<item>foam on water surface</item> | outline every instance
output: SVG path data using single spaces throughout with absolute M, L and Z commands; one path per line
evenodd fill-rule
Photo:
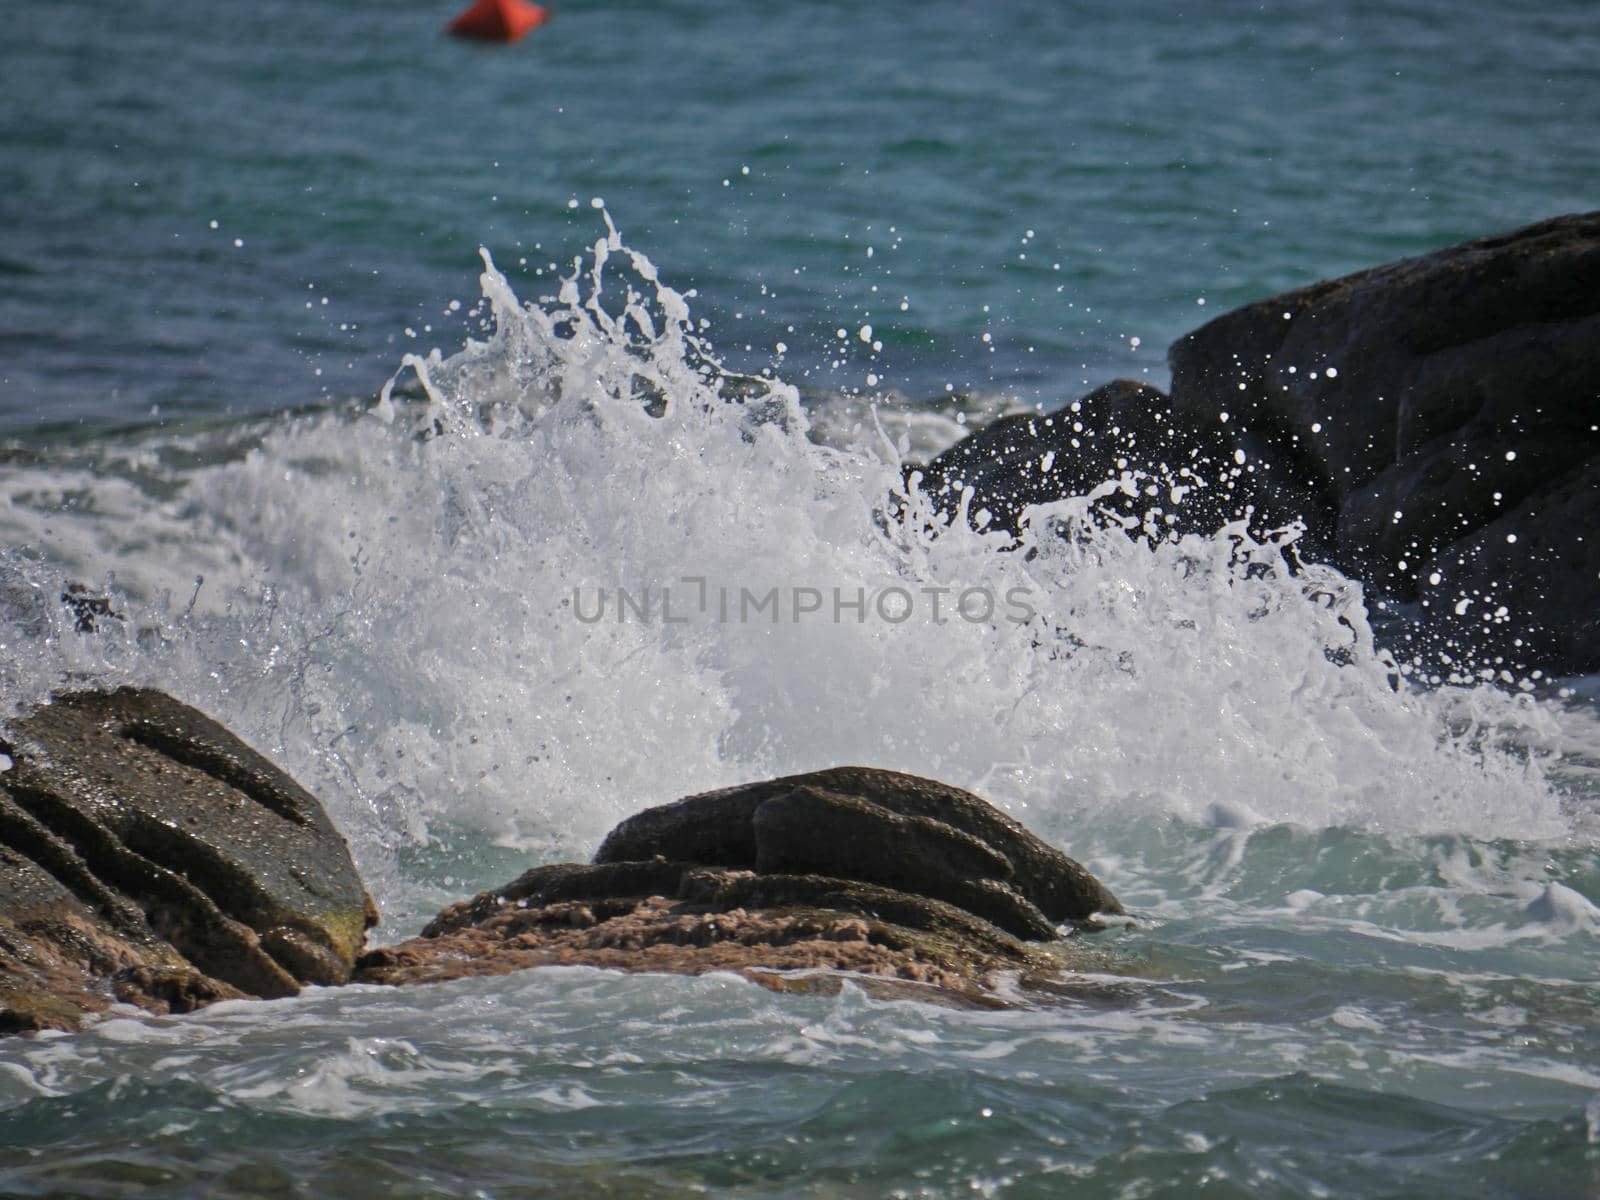
M 1590 679 L 1571 708 L 1488 690 L 1398 688 L 1349 580 L 1280 569 L 1282 546 L 1221 536 L 1151 553 L 1087 517 L 1117 496 L 1056 511 L 1074 539 L 1040 537 L 1032 561 L 981 535 L 892 519 L 897 455 L 918 460 L 1016 401 L 1064 401 L 1114 372 L 1161 382 L 1160 347 L 1204 317 L 1261 295 L 1593 203 L 1581 145 L 1597 99 L 1590 6 L 1387 5 L 1348 10 L 1220 11 L 1153 23 L 1135 7 L 933 5 L 919 22 L 888 6 L 617 5 L 561 13 L 555 41 L 486 56 L 437 37 L 437 17 L 387 6 L 243 5 L 244 38 L 138 0 L 98 23 L 27 5 L 13 19 L 17 226 L 3 260 L 11 425 L 52 445 L 0 448 L 0 542 L 20 550 L 0 568 L 0 691 L 19 705 L 68 680 L 153 682 L 214 713 L 313 787 L 351 839 L 395 937 L 461 894 L 511 878 L 534 857 L 585 856 L 617 816 L 695 788 L 853 758 L 973 785 L 1096 868 L 1137 912 L 1097 937 L 1132 978 L 1094 978 L 1049 1009 L 969 1013 L 864 997 L 774 996 L 746 982 L 553 970 L 402 992 L 358 987 L 161 1019 L 122 1012 L 82 1036 L 0 1041 L 0 1172 L 7 1194 L 430 1196 L 1415 1196 L 1600 1195 L 1600 1050 L 1594 1018 L 1600 734 Z M 561 601 L 576 589 L 661 587 L 688 573 L 735 586 L 865 590 L 994 587 L 997 620 L 583 625 Z M 458 355 L 465 237 L 538 274 L 583 221 L 605 237 L 604 321 L 588 306 L 590 254 L 570 295 L 529 311 L 491 274 L 497 333 Z M 831 394 L 704 381 L 709 355 L 572 187 L 619 199 L 678 282 L 694 276 L 731 360 Z M 359 385 L 409 326 L 453 343 L 391 396 L 392 421 L 361 410 L 205 423 Z M 57 601 L 66 578 L 113 592 L 125 620 L 82 635 Z M 159 403 L 165 427 L 85 438 L 76 416 L 122 418 Z M 874 375 L 938 406 L 857 395 Z M 1003 621 L 1009 588 L 1028 588 L 1037 621 Z
M 1459 1195 L 1497 1196 L 1529 1157 L 1562 1188 L 1585 1178 L 1595 1071 L 1562 1053 L 1583 1031 L 1581 987 L 1551 979 L 1537 992 L 1512 979 L 1436 974 L 1414 978 L 1404 999 L 1370 966 L 1335 972 L 1283 956 L 1257 955 L 1239 972 L 1196 969 L 1175 984 L 1089 978 L 1078 1004 L 1042 1010 L 973 1013 L 870 1000 L 850 986 L 836 997 L 775 995 L 733 976 L 639 980 L 575 967 L 396 991 L 378 988 L 314 990 L 295 1000 L 216 1006 L 190 1018 L 111 1019 L 76 1037 L 9 1044 L 0 1078 L 0 1155 L 13 1154 L 12 1182 L 42 1185 L 70 1177 L 91 1194 L 143 1162 L 181 1183 L 254 1173 L 292 1157 L 296 1185 L 315 1194 L 372 1195 L 425 1182 L 496 1189 L 579 1170 L 623 1194 L 677 1194 L 709 1186 L 737 1195 L 880 1194 L 915 1183 L 922 1195 L 1006 1194 L 1000 1179 L 1045 1187 L 1067 1175 L 1093 1196 L 1205 1177 L 1246 1194 L 1417 1194 L 1461 1181 Z M 42 1163 L 12 1153 L 70 1127 L 72 1139 Z M 1462 1162 L 1478 1163 L 1473 1179 L 1460 1181 Z M 389 1181 L 407 1163 L 416 1178 Z
M 1415 691 L 1373 642 L 1359 585 L 1315 565 L 1291 574 L 1292 531 L 1257 542 L 1242 525 L 1151 547 L 1098 513 L 1097 500 L 1135 486 L 1128 479 L 1036 511 L 1024 544 L 935 520 L 926 501 L 901 483 L 901 445 L 885 432 L 861 446 L 818 445 L 796 391 L 776 378 L 729 377 L 695 329 L 688 305 L 604 219 L 608 230 L 545 303 L 523 304 L 487 257 L 482 282 L 494 332 L 453 355 L 407 359 L 424 395 L 412 403 L 386 393 L 366 414 L 320 413 L 242 432 L 163 436 L 38 465 L 13 488 L 6 532 L 76 569 L 106 571 L 130 597 L 128 619 L 97 639 L 61 631 L 32 661 L 36 691 L 73 669 L 156 682 L 218 714 L 308 777 L 366 854 L 458 825 L 540 854 L 583 854 L 620 817 L 651 802 L 760 775 L 854 761 L 912 770 L 975 788 L 1054 837 L 1168 815 L 1221 828 L 1279 823 L 1559 839 L 1570 828 L 1538 759 L 1558 717 L 1535 701 L 1490 690 Z

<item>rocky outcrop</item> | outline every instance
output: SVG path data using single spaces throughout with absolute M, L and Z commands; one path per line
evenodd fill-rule
M 1423 619 L 1406 630 L 1412 637 L 1452 644 L 1453 657 L 1493 658 L 1569 672 L 1600 670 L 1600 579 L 1593 527 L 1600 489 L 1600 212 L 1570 216 L 1279 295 L 1227 313 L 1172 345 L 1172 394 L 1119 380 L 1054 413 L 1010 416 L 973 434 L 911 474 L 947 513 L 970 491 L 969 520 L 1016 532 L 1024 507 L 1084 493 L 1107 479 L 1139 476 L 1139 485 L 1101 503 L 1145 536 L 1206 532 L 1247 513 L 1258 530 L 1303 520 L 1302 555 L 1331 562 L 1400 602 L 1418 601 Z
M 739 869 L 764 870 L 761 810 L 770 800 L 788 797 L 798 789 L 851 798 L 889 814 L 922 819 L 944 828 L 947 837 L 962 834 L 986 848 L 1010 870 L 987 877 L 1013 883 L 1017 891 L 1052 921 L 1084 920 L 1096 913 L 1121 913 L 1117 899 L 1082 866 L 974 794 L 936 781 L 882 769 L 846 766 L 719 790 L 641 812 L 619 824 L 604 840 L 595 858 L 598 863 L 645 859 L 654 856 Z M 796 827 L 787 845 L 766 839 L 765 855 L 793 862 L 797 856 L 811 865 L 840 861 L 842 855 L 868 853 L 840 846 L 842 839 L 828 822 L 808 830 Z M 902 861 L 915 856 L 887 825 L 866 843 L 883 864 L 869 869 L 906 874 L 925 869 Z
M 1595 475 L 1600 453 L 1600 212 L 1568 216 L 1277 296 L 1230 312 L 1182 339 L 1170 349 L 1175 416 L 1202 422 L 1224 407 L 1266 440 L 1294 447 L 1301 476 L 1334 515 L 1329 537 L 1335 563 L 1400 599 L 1422 599 L 1458 639 L 1569 670 L 1600 669 L 1600 582 L 1591 526 L 1600 501 Z M 1503 605 L 1511 620 L 1494 620 Z
M 845 972 L 989 1004 L 996 971 L 1042 982 L 1071 967 L 1103 966 L 1102 956 L 1078 939 L 1066 941 L 1054 922 L 1122 912 L 1116 898 L 1086 870 L 972 794 L 936 782 L 886 771 L 848 766 L 707 793 L 637 814 L 609 834 L 593 864 L 545 866 L 445 910 L 416 939 L 363 954 L 354 977 L 361 981 L 401 985 L 565 963 L 690 974 L 727 969 L 785 991 L 801 986 L 790 972 Z
M 292 996 L 303 984 L 417 983 L 562 963 L 681 973 L 735 970 L 779 990 L 836 987 L 841 972 L 871 980 L 875 990 L 992 1005 L 998 971 L 1047 989 L 1070 967 L 1103 967 L 1102 955 L 1056 925 L 1121 912 L 1120 903 L 1090 872 L 971 793 L 906 774 L 850 766 L 726 789 L 642 812 L 614 829 L 593 863 L 538 867 L 502 888 L 450 906 L 412 940 L 357 955 L 376 916 L 342 841 L 315 800 L 277 768 L 209 719 L 159 692 L 126 689 L 62 695 L 7 724 L 0 745 L 0 1033 L 78 1029 L 84 1017 L 121 1000 L 155 1012 L 187 1012 L 222 999 Z
M 304 984 L 344 983 L 375 914 L 342 840 L 314 798 L 276 767 L 204 715 L 158 692 L 128 688 L 61 696 L 6 725 L 0 748 L 0 1032 L 76 1028 L 82 1016 L 120 1000 L 154 1011 L 187 1011 L 222 998 L 291 996 Z

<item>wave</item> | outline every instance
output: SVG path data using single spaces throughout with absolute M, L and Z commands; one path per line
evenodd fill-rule
M 689 308 L 601 212 L 606 228 L 552 296 L 525 304 L 485 253 L 481 284 L 489 333 L 450 356 L 409 357 L 377 403 L 216 428 L 155 431 L 13 459 L 0 527 L 16 550 L 5 563 L 6 693 L 20 704 L 72 678 L 158 685 L 224 719 L 324 797 L 380 894 L 403 855 L 454 828 L 539 856 L 586 854 L 621 816 L 679 795 L 754 777 L 853 762 L 910 770 L 977 789 L 1050 838 L 1115 854 L 1116 831 L 1168 820 L 1218 828 L 1281 824 L 1540 840 L 1570 836 L 1573 818 L 1550 769 L 1572 717 L 1554 704 L 1492 688 L 1416 688 L 1374 640 L 1360 583 L 1296 558 L 1293 528 L 1255 540 L 1241 523 L 1174 542 L 1130 538 L 1109 508 L 1139 480 L 1121 479 L 1037 511 L 1022 544 L 940 520 L 902 471 L 907 458 L 959 430 L 947 416 L 808 406 L 782 378 L 726 371 Z M 53 598 L 70 577 L 112 594 L 120 616 L 82 633 Z

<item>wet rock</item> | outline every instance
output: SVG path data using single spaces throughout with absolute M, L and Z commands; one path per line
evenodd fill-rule
M 1158 537 L 1193 532 L 1209 534 L 1225 523 L 1247 516 L 1258 531 L 1282 526 L 1320 503 L 1295 458 L 1236 423 L 1219 419 L 1219 414 L 1176 409 L 1169 395 L 1137 381 L 1116 380 L 1053 412 L 1008 415 L 972 433 L 922 467 L 909 467 L 908 476 L 948 519 L 965 504 L 973 526 L 1019 533 L 1025 508 L 1085 494 L 1110 480 L 1129 479 L 1130 488 L 1102 497 L 1099 510 L 1134 520 L 1134 528 Z M 1173 498 L 1174 487 L 1182 490 L 1181 502 Z
M 1071 920 L 1121 910 L 1114 897 L 1082 868 L 973 795 L 929 780 L 868 768 L 839 768 L 708 793 L 638 814 L 611 831 L 594 863 L 536 867 L 508 885 L 446 908 L 417 938 L 362 955 L 354 978 L 369 983 L 408 984 L 560 964 L 693 974 L 731 970 L 783 991 L 802 987 L 792 972 L 848 972 L 982 1004 L 993 1003 L 997 972 L 1011 972 L 1026 980 L 1053 978 L 1065 969 L 1105 966 L 1105 956 L 1079 938 L 1066 940 L 1046 912 Z
M 972 837 L 1011 864 L 1010 885 L 1052 921 L 1082 921 L 1097 913 L 1118 913 L 1123 910 L 1114 895 L 1077 862 L 1036 836 L 978 796 L 937 781 L 882 769 L 846 766 L 719 790 L 641 812 L 619 824 L 604 840 L 595 860 L 600 863 L 647 859 L 659 855 L 669 860 L 756 870 L 760 853 L 755 820 L 757 809 L 766 802 L 805 787 L 856 798 L 902 816 L 928 818 Z M 886 830 L 874 847 L 888 857 L 898 852 Z
M 1395 623 L 1398 642 L 1444 649 L 1455 660 L 1492 658 L 1569 673 L 1600 670 L 1600 573 L 1593 568 L 1592 526 L 1600 493 L 1600 212 L 1567 216 L 1271 297 L 1224 314 L 1171 346 L 1172 392 L 1118 380 L 1053 413 L 1011 415 L 975 432 L 908 476 L 946 517 L 964 509 L 972 525 L 1018 533 L 1027 507 L 1085 494 L 1111 479 L 1128 485 L 1099 499 L 1095 509 L 1141 537 L 1209 533 L 1246 515 L 1256 535 L 1300 520 L 1299 557 L 1332 563 L 1401 603 L 1418 602 L 1419 620 Z
M 93 592 L 88 586 L 80 582 L 69 582 L 58 598 L 72 616 L 75 631 L 82 633 L 92 633 L 104 628 L 111 622 L 121 623 L 125 621 L 123 614 L 117 610 L 109 596 Z
M 64 695 L 7 724 L 0 748 L 10 765 L 0 773 L 0 1029 L 75 1028 L 82 1016 L 118 999 L 155 1011 L 183 1011 L 226 997 L 292 995 L 305 983 L 336 984 L 346 981 L 368 925 L 377 919 L 344 844 L 315 800 L 276 767 L 202 714 L 156 691 L 125 689 Z
M 680 898 L 721 908 L 784 909 L 796 908 L 875 919 L 940 940 L 951 947 L 976 947 L 1000 957 L 1015 957 L 1024 941 L 965 908 L 932 898 L 859 881 L 819 875 L 761 874 L 698 868 L 683 877 L 679 893 Z M 1052 926 L 1030 935 L 1031 940 L 1046 941 L 1057 939 L 1058 931 Z
M 1547 483 L 1517 505 L 1422 562 L 1417 574 L 1441 619 L 1435 636 L 1449 648 L 1464 643 L 1493 650 L 1514 661 L 1551 663 L 1564 672 L 1600 670 L 1600 542 L 1594 531 L 1600 506 L 1600 458 L 1596 459 Z M 1437 575 L 1439 584 L 1426 584 Z
M 1234 422 L 1292 454 L 1322 503 L 1307 518 L 1330 521 L 1319 533 L 1334 563 L 1401 599 L 1427 601 L 1431 628 L 1447 630 L 1465 648 L 1498 649 L 1566 672 L 1600 669 L 1600 576 L 1592 567 L 1591 529 L 1600 498 L 1593 470 L 1600 453 L 1600 212 L 1568 216 L 1276 296 L 1229 312 L 1177 342 L 1170 350 L 1175 418 L 1194 424 L 1229 410 Z M 1511 619 L 1495 622 L 1494 610 L 1503 604 Z
M 923 816 L 904 816 L 864 799 L 803 785 L 759 805 L 753 817 L 757 844 L 756 871 L 763 875 L 819 874 L 871 883 L 954 904 L 1019 937 L 1047 940 L 1054 936 L 1054 926 L 1039 909 L 1007 885 L 1014 871 L 1009 860 L 980 840 L 944 822 Z
M 552 864 L 533 868 L 506 886 L 447 907 L 424 928 L 422 937 L 431 938 L 467 927 L 496 914 L 505 904 L 536 908 L 563 902 L 647 897 L 653 895 L 676 895 L 684 874 L 698 868 L 693 864 L 657 858 L 646 861 L 599 864 Z
M 553 965 L 585 965 L 626 971 L 686 974 L 731 971 L 780 990 L 796 990 L 792 972 L 841 972 L 930 987 L 974 1003 L 989 1003 L 998 971 L 1045 978 L 1067 969 L 1103 969 L 1106 955 L 1081 943 L 1028 944 L 952 905 L 871 885 L 814 876 L 768 876 L 711 868 L 685 868 L 677 895 L 613 896 L 601 902 L 508 900 L 498 891 L 473 899 L 474 920 L 433 926 L 434 934 L 367 951 L 357 962 L 355 981 L 396 985 L 434 982 Z

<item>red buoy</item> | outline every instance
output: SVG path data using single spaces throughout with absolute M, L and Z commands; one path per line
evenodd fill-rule
M 525 0 L 478 0 L 456 17 L 447 27 L 447 32 L 459 36 L 505 43 L 514 42 L 550 18 L 553 10 Z

